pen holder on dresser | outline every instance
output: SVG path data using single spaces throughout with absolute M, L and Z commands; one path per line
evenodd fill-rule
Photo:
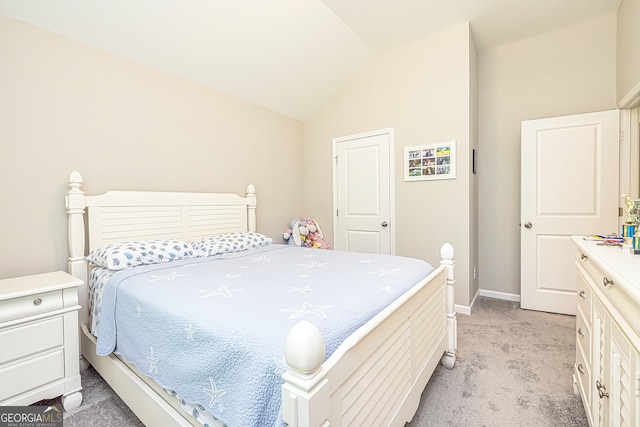
M 622 225 L 622 233 L 621 235 L 624 239 L 624 244 L 629 246 L 630 252 L 633 254 L 640 254 L 640 236 L 636 236 L 636 231 L 638 231 L 638 221 L 640 218 L 639 211 L 640 201 L 632 200 L 627 194 L 623 194 L 622 197 L 624 201 L 625 205 L 624 211 L 625 215 L 625 221 Z
M 625 240 L 625 245 L 629 244 L 629 249 L 630 253 L 636 255 L 640 255 L 640 234 L 635 234 L 638 227 L 634 224 L 622 224 L 622 236 Z
M 625 240 L 625 244 L 632 245 L 635 247 L 634 243 L 634 239 L 636 234 L 636 224 L 634 223 L 626 223 L 622 224 L 622 236 Z

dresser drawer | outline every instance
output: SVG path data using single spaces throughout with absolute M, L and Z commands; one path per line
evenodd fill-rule
M 586 408 L 590 406 L 591 396 L 591 369 L 589 363 L 585 359 L 585 355 L 579 345 L 576 348 L 576 357 L 575 374 L 577 379 L 579 383 L 579 387 L 582 391 L 583 402 Z
M 577 285 L 578 307 L 582 312 L 585 320 L 587 324 L 591 324 L 591 312 L 592 296 L 592 292 L 585 281 L 586 280 L 579 279 Z
M 55 290 L 57 291 L 46 292 L 4 300 L 0 301 L 0 323 L 8 321 L 27 317 L 33 315 L 40 314 L 63 308 L 63 290 Z
M 585 255 L 583 252 L 579 251 L 577 257 L 577 261 L 580 266 L 582 266 L 587 273 L 587 277 L 588 277 L 595 283 L 591 284 L 597 287 L 602 287 L 603 280 L 604 276 L 603 272 L 590 260 L 589 256 Z M 615 247 L 611 249 L 616 249 Z
M 56 351 L 32 358 L 26 360 L 20 363 L 13 364 L 0 368 L 0 403 L 4 400 L 22 393 L 36 388 L 60 379 L 64 378 L 64 351 L 61 349 Z
M 581 312 L 578 310 L 576 318 L 576 342 L 578 346 L 580 346 L 585 356 L 584 358 L 586 363 L 589 364 L 591 363 L 590 353 L 591 345 L 591 330 L 589 325 L 585 321 Z
M 7 362 L 23 357 L 25 357 L 64 345 L 64 322 L 62 316 L 43 320 L 0 330 L 0 342 L 2 345 L 0 348 L 0 365 Z

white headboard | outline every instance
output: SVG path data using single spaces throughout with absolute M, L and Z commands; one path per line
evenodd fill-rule
M 191 193 L 169 192 L 111 191 L 101 195 L 86 196 L 81 188 L 83 179 L 79 172 L 75 171 L 70 174 L 69 187 L 65 200 L 68 217 L 68 231 L 69 253 L 68 272 L 87 283 L 87 264 L 85 260 L 87 252 L 110 243 L 137 240 L 160 239 L 178 239 L 193 241 L 203 237 L 226 232 L 247 231 L 256 231 L 256 216 L 255 211 L 257 204 L 254 185 L 248 185 L 246 197 L 228 193 Z

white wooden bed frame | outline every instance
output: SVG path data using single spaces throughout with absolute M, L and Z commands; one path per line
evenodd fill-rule
M 456 340 L 456 316 L 454 309 L 453 247 L 446 242 L 441 249 L 442 261 L 432 274 L 356 331 L 325 362 L 324 341 L 319 331 L 306 320 L 296 324 L 289 334 L 285 349 L 286 359 L 290 369 L 283 377 L 285 382 L 282 387 L 282 416 L 289 426 L 402 426 L 411 419 L 417 410 L 422 392 L 439 361 L 449 369 L 455 364 Z M 255 187 L 249 184 L 245 198 L 234 194 L 111 191 L 98 196 L 86 196 L 82 190 L 82 176 L 75 170 L 70 177 L 66 203 L 68 215 L 69 273 L 87 282 L 88 266 L 84 258 L 88 251 L 110 243 L 139 239 L 179 238 L 188 241 L 215 234 L 232 231 L 256 231 L 256 202 Z M 95 338 L 89 333 L 88 292 L 85 285 L 81 292 L 81 346 L 84 368 L 89 362 L 143 422 L 148 426 L 189 426 L 197 422 L 181 411 L 178 403 L 168 401 L 172 398 L 113 354 L 108 356 L 97 356 L 95 352 Z

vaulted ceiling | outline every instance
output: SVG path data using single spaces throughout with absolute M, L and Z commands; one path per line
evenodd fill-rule
M 0 14 L 23 21 L 105 51 L 184 78 L 299 120 L 304 120 L 328 100 L 368 62 L 384 51 L 468 21 L 479 51 L 489 49 L 616 11 L 621 0 L 107 0 L 0 0 Z

